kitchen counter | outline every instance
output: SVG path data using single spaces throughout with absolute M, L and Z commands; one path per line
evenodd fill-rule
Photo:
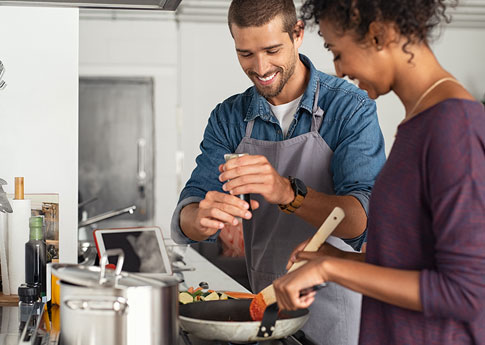
M 183 274 L 185 282 L 179 286 L 179 290 L 184 290 L 189 286 L 198 287 L 200 282 L 204 281 L 209 284 L 209 289 L 221 291 L 228 291 L 249 292 L 246 288 L 241 285 L 206 259 L 195 250 L 189 246 L 185 255 L 184 260 L 188 266 L 196 269 L 193 271 L 184 271 Z

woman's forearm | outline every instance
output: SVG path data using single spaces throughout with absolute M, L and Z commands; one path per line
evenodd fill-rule
M 422 311 L 419 286 L 419 271 L 402 270 L 377 266 L 353 260 L 347 260 L 335 258 L 330 258 L 322 262 L 324 271 L 328 274 L 328 280 L 339 284 L 360 293 L 384 302 L 404 308 L 418 311 Z

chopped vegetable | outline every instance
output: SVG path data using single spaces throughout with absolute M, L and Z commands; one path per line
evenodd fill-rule
M 194 289 L 194 287 L 188 287 L 187 291 L 183 291 L 179 293 L 179 302 L 185 304 L 195 302 L 204 301 L 223 300 L 232 299 L 249 298 L 253 298 L 255 295 L 247 293 L 235 292 L 219 292 L 212 290 L 205 290 L 199 287 Z
M 217 292 L 213 292 L 204 297 L 203 295 L 201 298 L 201 300 L 205 301 L 218 300 L 219 300 L 219 296 Z
M 194 298 L 190 293 L 186 292 L 181 292 L 179 295 L 179 302 L 183 304 L 191 303 L 194 302 Z

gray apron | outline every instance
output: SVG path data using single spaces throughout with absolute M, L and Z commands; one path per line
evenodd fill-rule
M 295 215 L 288 215 L 279 210 L 278 205 L 268 204 L 261 195 L 252 194 L 251 198 L 260 202 L 260 208 L 254 211 L 252 219 L 244 222 L 244 234 L 246 261 L 250 283 L 253 291 L 258 292 L 283 274 L 290 254 L 296 245 L 307 239 L 316 232 L 316 228 Z M 330 167 L 333 152 L 318 132 L 323 121 L 323 110 L 318 106 L 319 84 L 314 98 L 311 131 L 302 135 L 282 141 L 265 141 L 250 138 L 255 120 L 248 122 L 245 136 L 236 149 L 236 153 L 246 153 L 265 156 L 281 176 L 293 176 L 302 180 L 306 185 L 319 192 L 335 195 Z M 310 308 L 310 318 L 303 329 L 306 335 L 318 344 L 333 345 L 357 345 L 360 321 L 361 295 L 335 284 L 331 283 L 325 288 L 320 290 L 315 301 Z M 327 241 L 338 248 L 348 251 L 352 248 L 336 237 L 331 236 Z

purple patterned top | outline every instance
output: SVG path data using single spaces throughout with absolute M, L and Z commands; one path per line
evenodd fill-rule
M 424 312 L 416 312 L 387 304 L 368 297 L 363 299 L 360 344 L 378 345 L 385 344 L 416 344 L 435 345 L 485 344 L 485 111 L 481 103 L 459 99 L 448 99 L 419 114 L 399 127 L 395 142 L 387 162 L 376 181 L 371 198 L 368 231 L 367 262 L 381 266 L 420 271 L 420 294 Z

